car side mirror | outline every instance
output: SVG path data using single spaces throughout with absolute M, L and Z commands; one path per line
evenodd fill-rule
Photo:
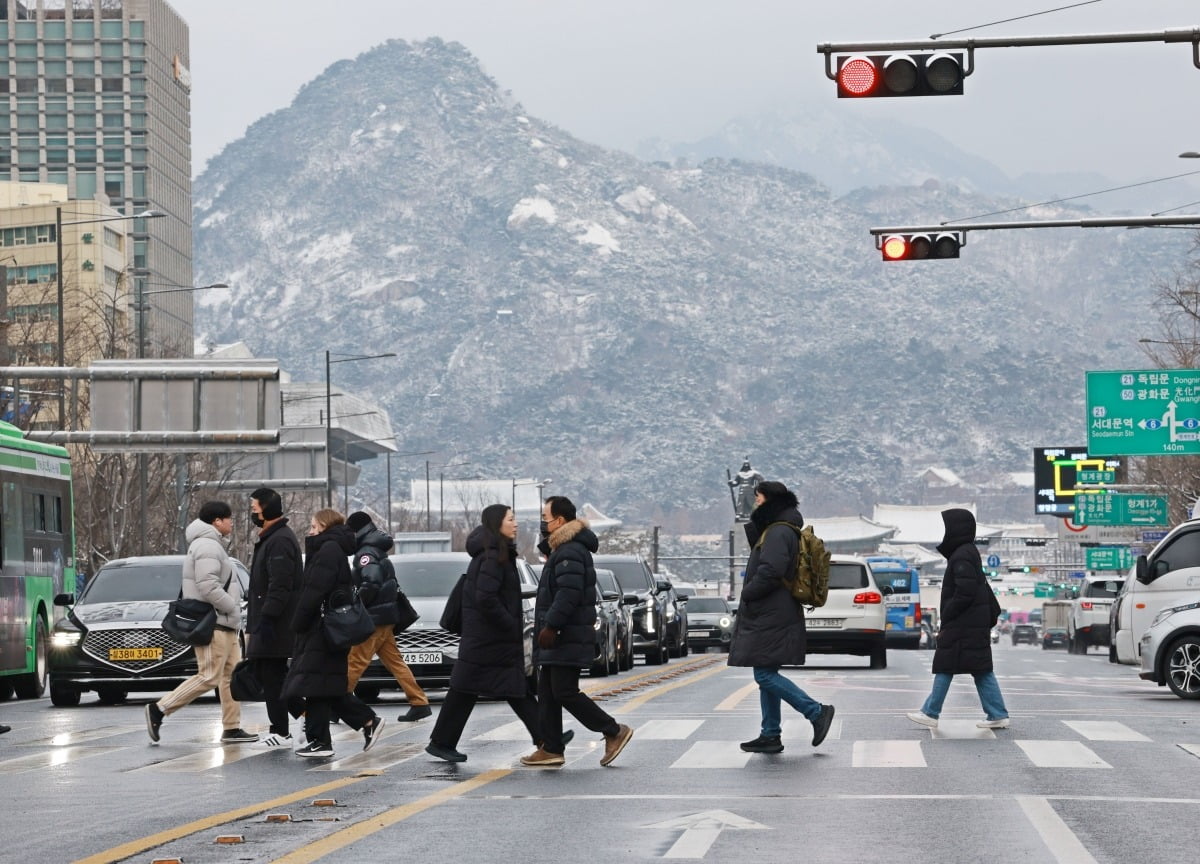
M 688 600 L 688 595 L 678 595 L 677 598 L 678 602 L 686 604 Z
M 1136 561 L 1135 574 L 1136 572 L 1136 579 L 1139 583 L 1148 584 L 1148 558 L 1144 555 L 1139 555 Z
M 623 605 L 637 605 L 640 601 L 638 594 L 625 594 L 621 601 Z
M 602 593 L 602 599 L 607 602 L 616 601 L 622 596 L 615 592 L 606 591 Z
M 660 593 L 669 591 L 671 588 L 670 582 L 665 580 L 657 580 L 655 584 L 655 590 Z
M 73 605 L 75 598 L 73 594 L 69 593 L 60 593 L 55 596 L 53 602 L 55 606 L 68 606 Z

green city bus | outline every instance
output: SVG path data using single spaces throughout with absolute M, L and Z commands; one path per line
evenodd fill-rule
M 68 451 L 62 447 L 28 440 L 18 428 L 0 420 L 0 700 L 9 698 L 13 693 L 22 698 L 37 698 L 44 693 L 47 681 L 48 640 L 54 614 L 53 598 L 59 593 L 75 591 L 75 574 L 72 475 Z

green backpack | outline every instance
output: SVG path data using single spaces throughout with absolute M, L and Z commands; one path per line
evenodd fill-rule
M 755 548 L 759 548 L 764 541 L 768 530 L 775 525 L 784 525 L 795 531 L 798 537 L 799 547 L 796 563 L 796 570 L 792 578 L 784 580 L 794 599 L 803 605 L 811 607 L 819 607 L 827 603 L 831 555 L 826 549 L 822 540 L 814 534 L 811 526 L 807 525 L 798 530 L 795 525 L 785 522 L 779 522 L 769 525 L 757 542 Z

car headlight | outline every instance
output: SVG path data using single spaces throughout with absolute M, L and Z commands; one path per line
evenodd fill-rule
M 719 621 L 719 626 L 724 629 L 730 627 L 731 623 L 731 619 L 728 617 L 722 617 Z
M 655 629 L 655 624 L 654 607 L 652 606 L 645 611 L 645 628 L 647 631 L 651 631 Z
M 601 627 L 601 620 L 597 617 L 594 622 L 594 630 L 599 631 Z
M 81 641 L 82 635 L 79 631 L 57 631 L 52 634 L 51 639 L 51 647 L 59 649 L 64 649 L 76 646 Z

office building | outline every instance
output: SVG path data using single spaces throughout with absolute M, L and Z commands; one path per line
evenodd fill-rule
M 152 210 L 166 214 L 165 218 L 129 218 L 131 288 L 126 297 L 144 296 L 149 306 L 145 323 L 145 356 L 190 356 L 193 342 L 193 303 L 190 291 L 154 292 L 161 287 L 192 287 L 191 176 L 189 40 L 187 25 L 165 1 L 157 0 L 0 0 L 0 107 L 0 172 L 0 180 L 63 185 L 71 200 L 62 206 L 64 223 L 87 218 L 95 199 L 128 216 Z

